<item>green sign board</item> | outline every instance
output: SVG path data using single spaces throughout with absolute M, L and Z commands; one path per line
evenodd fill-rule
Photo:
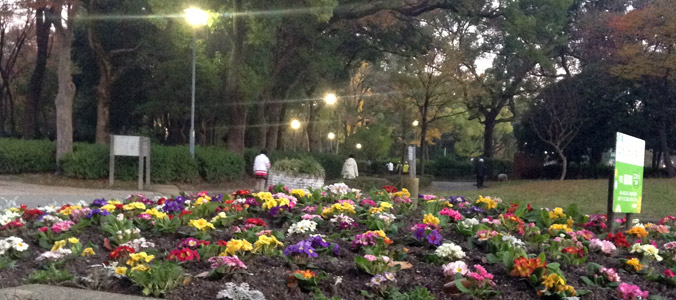
M 643 178 L 643 172 L 645 152 L 645 141 L 622 133 L 618 132 L 616 142 L 615 166 L 613 196 L 613 212 L 618 213 L 640 213 L 641 209 Z

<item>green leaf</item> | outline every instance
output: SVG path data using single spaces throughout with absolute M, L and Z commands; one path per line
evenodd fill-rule
M 584 282 L 588 285 L 593 286 L 597 285 L 596 284 L 586 276 L 582 276 L 581 279 Z
M 463 275 L 459 273 L 456 273 L 455 279 L 456 277 L 455 284 L 456 286 L 462 293 L 467 294 L 472 292 L 462 284 L 462 279 L 464 279 Z

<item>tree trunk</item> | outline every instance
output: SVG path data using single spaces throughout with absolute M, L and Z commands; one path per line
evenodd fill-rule
M 560 180 L 562 181 L 565 180 L 567 173 L 567 157 L 563 154 L 563 150 L 558 147 L 555 147 L 555 150 L 559 158 L 561 159 L 562 163 L 562 170 L 561 175 L 559 179 Z
M 424 111 L 421 124 L 420 150 L 420 175 L 423 175 L 425 171 L 425 151 L 427 146 L 426 143 L 426 137 L 428 128 L 427 115 L 427 108 L 425 108 Z
M 484 124 L 484 132 L 483 139 L 484 137 L 483 154 L 484 158 L 489 159 L 493 157 L 494 153 L 493 137 L 496 123 L 495 122 L 495 118 L 498 117 L 491 114 L 486 117 Z
M 256 119 L 259 126 L 258 129 L 258 134 L 257 138 L 255 142 L 255 146 L 261 149 L 267 148 L 267 133 L 268 135 L 267 129 L 269 125 L 268 122 L 268 118 L 266 118 L 265 110 L 266 104 L 265 98 L 262 98 L 258 105 L 256 107 Z
M 268 121 L 266 137 L 266 145 L 269 150 L 275 150 L 280 149 L 279 143 L 281 131 L 280 130 L 280 123 L 283 117 L 281 116 L 282 112 L 282 105 L 279 103 L 271 103 L 267 105 L 267 113 L 266 111 Z
M 56 127 L 57 131 L 56 154 L 57 163 L 66 154 L 72 152 L 73 134 L 72 114 L 73 108 L 73 100 L 76 89 L 72 76 L 71 45 L 73 35 L 71 27 L 57 29 L 56 34 L 56 40 L 58 55 L 58 92 L 55 99 L 56 113 Z
M 676 177 L 676 171 L 671 161 L 670 154 L 670 149 L 668 145 L 667 136 L 667 121 L 665 117 L 662 117 L 659 122 L 659 134 L 660 146 L 666 170 L 670 179 Z
M 47 12 L 48 8 L 38 8 L 36 11 L 36 28 L 37 54 L 35 66 L 29 84 L 29 93 L 28 102 L 25 106 L 24 110 L 23 135 L 24 139 L 32 139 L 36 137 L 39 132 L 37 124 L 38 115 L 40 110 L 40 105 L 42 93 L 42 89 L 45 75 L 48 52 L 50 30 L 52 25 L 51 21 L 47 16 Z
M 233 30 L 232 47 L 229 60 L 226 84 L 226 96 L 231 104 L 230 109 L 231 126 L 228 130 L 227 139 L 228 149 L 234 153 L 244 153 L 244 147 L 246 124 L 246 109 L 243 102 L 245 100 L 242 94 L 240 83 L 241 77 L 241 66 L 244 61 L 244 56 L 243 48 L 245 33 L 243 18 L 239 13 L 242 9 L 243 0 L 235 0 L 233 4 L 233 12 L 232 16 Z
M 276 125 L 277 137 L 276 149 L 282 149 L 284 142 L 284 133 L 288 127 L 289 126 L 282 126 L 281 121 L 285 120 L 286 110 L 286 105 L 282 104 L 281 107 L 280 111 L 278 115 L 279 120 Z

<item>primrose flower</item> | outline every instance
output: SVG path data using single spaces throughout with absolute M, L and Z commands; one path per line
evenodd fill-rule
M 625 264 L 633 268 L 634 271 L 638 272 L 642 270 L 643 266 L 636 257 L 626 261 Z
M 227 242 L 226 249 L 221 255 L 221 256 L 226 256 L 227 254 L 232 255 L 233 255 L 238 252 L 243 252 L 252 251 L 253 249 L 251 243 L 245 240 L 231 239 L 231 240 Z M 223 255 L 223 253 L 226 253 L 226 255 Z
M 176 250 L 172 250 L 169 255 L 167 259 L 170 260 L 177 260 L 181 262 L 192 261 L 192 260 L 199 261 L 200 257 L 197 251 L 189 249 L 190 248 L 184 248 L 182 249 Z
M 621 283 L 617 289 L 618 295 L 621 299 L 628 300 L 648 299 L 649 295 L 649 291 L 641 291 L 639 287 L 635 285 L 631 285 L 626 283 Z
M 253 252 L 256 252 L 267 246 L 270 247 L 275 248 L 278 246 L 283 246 L 284 244 L 278 241 L 275 236 L 271 236 L 262 235 L 258 236 L 258 240 L 254 243 L 254 247 Z
M 562 208 L 558 207 L 551 211 L 549 211 L 549 218 L 551 219 L 566 218 L 566 214 L 564 213 Z
M 81 256 L 91 256 L 95 255 L 95 254 L 94 250 L 90 247 L 86 247 L 88 248 L 85 248 L 81 254 Z
M 443 272 L 445 276 L 449 277 L 454 278 L 455 274 L 459 273 L 463 275 L 467 274 L 468 270 L 468 267 L 466 263 L 462 261 L 456 261 L 442 266 Z
M 433 225 L 439 225 L 440 220 L 438 218 L 431 214 L 426 214 L 424 217 L 423 222 L 424 224 Z
M 211 269 L 216 269 L 223 266 L 227 266 L 234 270 L 238 270 L 247 269 L 246 265 L 236 256 L 216 256 L 208 259 L 211 264 Z
M 492 209 L 497 208 L 497 202 L 491 198 L 489 197 L 483 197 L 480 195 L 478 201 L 477 199 L 476 204 L 484 204 L 484 208 L 488 210 Z
M 190 226 L 202 231 L 206 231 L 208 228 L 213 229 L 215 229 L 214 225 L 204 219 L 198 219 L 196 220 L 190 220 L 189 224 Z
M 293 224 L 289 227 L 288 232 L 290 234 L 303 234 L 309 231 L 310 232 L 314 232 L 316 229 L 317 223 L 313 221 L 309 220 L 302 220 L 298 222 Z
M 465 257 L 466 255 L 464 251 L 463 251 L 461 247 L 451 242 L 447 242 L 438 247 L 435 251 L 435 255 L 445 259 L 461 259 Z
M 461 221 L 463 218 L 462 214 L 461 214 L 457 211 L 454 210 L 450 208 L 443 208 L 440 212 L 439 214 L 448 216 L 452 219 L 456 221 Z

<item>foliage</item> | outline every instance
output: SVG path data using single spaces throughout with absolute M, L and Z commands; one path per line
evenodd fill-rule
M 46 140 L 37 140 L 29 141 L 7 138 L 0 138 L 0 174 L 11 174 L 41 172 L 50 172 L 55 170 L 55 154 L 56 152 L 54 143 Z
M 128 274 L 129 279 L 136 285 L 142 287 L 144 295 L 152 295 L 155 297 L 160 297 L 164 295 L 172 289 L 185 283 L 183 281 L 184 277 L 182 268 L 176 263 L 165 261 L 151 266 L 149 270 L 143 271 L 130 271 Z
M 195 154 L 199 167 L 200 173 L 205 180 L 211 182 L 219 182 L 227 180 L 234 180 L 239 178 L 243 175 L 244 169 L 244 159 L 239 155 L 214 147 L 197 147 Z
M 75 277 L 66 270 L 57 269 L 56 264 L 50 264 L 43 269 L 35 271 L 28 276 L 28 281 L 32 283 L 51 284 L 57 284 L 72 280 Z
M 390 296 L 392 300 L 431 300 L 436 299 L 427 288 L 423 287 L 417 287 L 405 293 L 402 293 L 398 291 L 393 292 Z
M 289 174 L 293 176 L 298 175 L 308 175 L 318 177 L 324 177 L 325 173 L 324 168 L 312 158 L 305 158 L 301 159 L 284 159 L 277 161 L 272 164 L 271 171 L 279 172 L 283 172 Z

